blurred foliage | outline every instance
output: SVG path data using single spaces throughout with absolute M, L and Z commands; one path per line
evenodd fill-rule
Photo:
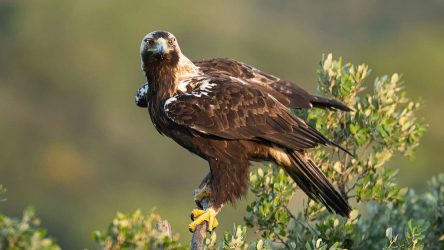
M 15 250 L 20 250 L 24 249 L 29 250 L 58 250 L 62 249 L 54 242 L 54 240 L 46 236 L 46 230 L 39 228 L 40 220 L 35 216 L 35 212 L 33 208 L 28 208 L 24 211 L 21 219 L 10 218 L 0 213 L 0 249 Z
M 36 208 L 50 235 L 65 249 L 93 249 L 94 243 L 87 232 L 106 227 L 116 211 L 135 211 L 138 207 L 146 211 L 156 206 L 180 234 L 183 242 L 189 241 L 190 235 L 186 226 L 189 221 L 187 214 L 193 205 L 192 192 L 208 171 L 207 163 L 159 134 L 150 123 L 146 110 L 136 108 L 133 99 L 135 90 L 145 79 L 140 70 L 139 45 L 141 38 L 150 31 L 164 29 L 174 33 L 179 40 L 183 52 L 191 59 L 222 57 L 234 58 L 280 77 L 293 81 L 311 93 L 315 93 L 317 76 L 313 70 L 323 52 L 335 52 L 355 62 L 366 62 L 373 66 L 372 74 L 381 75 L 394 71 L 406 73 L 402 77 L 411 97 L 423 96 L 425 101 L 420 113 L 431 124 L 411 162 L 395 153 L 390 164 L 394 169 L 402 167 L 398 175 L 400 184 L 425 191 L 425 181 L 443 170 L 444 118 L 442 114 L 444 85 L 441 79 L 444 62 L 444 2 L 440 0 L 313 1 L 309 0 L 253 1 L 226 0 L 222 1 L 157 1 L 135 0 L 130 2 L 112 0 L 66 1 L 52 0 L 26 1 L 2 0 L 0 6 L 0 181 L 8 189 L 8 202 L 0 202 L 0 212 L 13 217 L 20 217 L 23 208 L 30 204 Z M 221 231 L 231 230 L 233 222 L 242 223 L 244 209 L 254 196 L 249 194 L 248 199 L 240 201 L 236 207 L 226 206 L 219 217 Z
M 131 249 L 137 250 L 142 249 L 186 249 L 177 240 L 178 236 L 171 237 L 168 232 L 159 227 L 162 223 L 160 216 L 152 213 L 145 217 L 139 210 L 129 215 L 118 213 L 106 232 L 103 233 L 99 231 L 94 232 L 94 240 L 100 245 L 100 249 L 110 250 Z
M 1 197 L 1 195 L 5 193 L 6 191 L 6 189 L 0 184 L 0 197 Z M 3 198 L 0 198 L 0 203 L 1 201 L 5 201 L 5 199 Z
M 386 164 L 393 154 L 397 153 L 410 157 L 425 132 L 426 124 L 416 116 L 421 103 L 409 100 L 403 91 L 397 74 L 376 78 L 371 92 L 362 96 L 369 70 L 366 65 L 355 66 L 349 63 L 343 64 L 341 59 L 334 61 L 331 54 L 321 60 L 321 68 L 318 72 L 319 80 L 319 94 L 340 99 L 355 110 L 349 113 L 320 110 L 296 111 L 308 120 L 311 124 L 324 133 L 328 131 L 334 141 L 341 142 L 357 156 L 353 158 L 337 149 L 317 148 L 314 157 L 331 181 L 340 188 L 341 194 L 349 201 L 356 200 L 355 206 L 364 207 L 361 211 L 355 208 L 347 219 L 330 213 L 320 204 L 311 200 L 305 203 L 303 211 L 294 212 L 287 206 L 295 191 L 296 185 L 282 169 L 272 164 L 267 165 L 250 174 L 250 189 L 256 198 L 247 208 L 245 219 L 246 225 L 234 227 L 233 231 L 225 233 L 223 238 L 219 242 L 214 232 L 205 239 L 206 249 L 400 249 L 442 249 L 444 245 L 444 172 L 429 180 L 427 192 L 419 195 L 398 186 L 396 182 L 396 171 L 390 170 Z M 247 227 L 255 229 L 260 235 L 259 239 L 247 242 Z

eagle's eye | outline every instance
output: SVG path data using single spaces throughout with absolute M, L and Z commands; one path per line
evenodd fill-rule
M 154 43 L 153 39 L 147 38 L 146 39 L 145 37 L 144 42 L 150 44 L 148 45 L 153 45 Z
M 168 44 L 172 46 L 174 44 L 174 40 L 172 39 L 168 41 Z

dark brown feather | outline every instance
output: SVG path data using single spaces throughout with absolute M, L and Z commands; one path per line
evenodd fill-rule
M 243 85 L 230 78 L 208 78 L 198 80 L 213 85 L 208 91 L 197 88 L 187 94 L 178 94 L 167 100 L 164 108 L 167 116 L 176 124 L 191 128 L 201 133 L 214 135 L 224 139 L 236 140 L 265 140 L 286 148 L 294 150 L 312 148 L 320 144 L 325 145 L 337 145 L 333 143 L 316 130 L 294 115 L 273 97 L 255 86 Z
M 302 152 L 294 151 L 289 154 L 293 165 L 289 167 L 284 168 L 292 178 L 298 185 L 310 198 L 318 201 L 325 205 L 330 212 L 335 212 L 344 217 L 348 217 L 351 211 L 350 207 L 344 198 L 337 192 L 321 170 L 318 168 L 312 160 L 307 158 Z
M 284 105 L 291 108 L 308 108 L 315 107 L 333 109 L 337 109 L 345 111 L 351 111 L 351 109 L 344 104 L 333 99 L 312 95 L 292 82 L 288 81 L 264 72 L 244 63 L 232 59 L 218 58 L 210 59 L 194 62 L 196 66 L 200 67 L 203 72 L 208 75 L 217 76 L 223 74 L 241 79 L 246 82 L 261 88 L 266 92 L 272 95 Z

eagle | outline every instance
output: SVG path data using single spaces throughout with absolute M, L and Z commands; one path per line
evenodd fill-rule
M 327 138 L 300 118 L 291 112 L 290 108 L 305 108 L 318 107 L 351 111 L 346 105 L 334 100 L 311 95 L 290 82 L 260 71 L 246 64 L 228 59 L 215 59 L 205 60 L 194 63 L 183 54 L 174 35 L 166 31 L 155 31 L 147 34 L 142 40 L 140 48 L 141 67 L 149 84 L 143 85 L 136 94 L 136 102 L 139 106 L 146 107 L 152 122 L 159 133 L 167 136 L 186 149 L 209 162 L 210 171 L 205 185 L 195 195 L 196 204 L 204 198 L 210 201 L 207 209 L 194 209 L 191 214 L 193 220 L 188 229 L 193 232 L 198 224 L 208 222 L 207 230 L 211 232 L 218 224 L 216 216 L 224 204 L 233 203 L 246 194 L 248 187 L 248 173 L 250 161 L 271 161 L 281 166 L 304 192 L 312 199 L 321 202 L 328 210 L 348 218 L 351 208 L 347 202 L 332 185 L 321 170 L 310 158 L 307 150 L 322 145 L 337 147 L 349 154 L 349 151 Z

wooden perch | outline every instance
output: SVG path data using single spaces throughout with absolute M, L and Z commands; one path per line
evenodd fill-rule
M 208 224 L 208 222 L 206 222 L 198 225 L 193 233 L 192 239 L 191 242 L 191 250 L 202 250 L 204 245 L 204 241 L 206 236 Z M 205 199 L 201 201 L 202 207 L 203 209 L 207 209 L 209 206 L 209 200 L 207 199 Z
M 204 246 L 204 242 L 206 235 L 208 226 L 208 222 L 206 222 L 198 225 L 193 233 L 192 239 L 191 242 L 191 250 L 202 250 Z M 204 199 L 200 201 L 197 205 L 202 208 L 200 209 L 206 210 L 210 206 L 210 202 L 208 198 L 204 198 Z M 203 189 L 209 182 L 211 177 L 211 173 L 209 173 L 203 180 L 199 186 L 199 189 Z
M 204 241 L 207 233 L 208 223 L 207 221 L 196 226 L 195 230 L 192 237 L 191 244 L 191 250 L 204 250 Z M 171 226 L 166 220 L 161 220 L 157 225 L 157 229 L 162 232 L 163 232 L 171 238 L 171 240 L 173 236 Z M 198 202 L 197 204 L 199 208 L 204 210 L 208 209 L 210 205 L 210 201 L 208 198 L 204 198 L 204 199 Z M 203 189 L 209 182 L 211 175 L 210 172 L 203 180 L 199 186 L 199 190 Z

